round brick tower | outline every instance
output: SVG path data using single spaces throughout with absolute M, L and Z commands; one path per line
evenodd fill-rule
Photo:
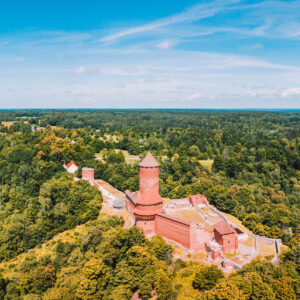
M 155 215 L 158 213 L 163 212 L 163 202 L 161 197 L 159 193 L 159 163 L 155 159 L 150 152 L 149 152 L 143 160 L 139 163 L 140 169 L 140 189 L 137 194 L 136 206 L 134 212 L 136 219 L 136 225 L 142 228 L 145 234 L 150 235 L 155 233 L 155 228 L 154 224 L 155 220 Z
M 83 167 L 82 170 L 82 179 L 87 180 L 93 181 L 94 179 L 94 169 L 92 168 Z

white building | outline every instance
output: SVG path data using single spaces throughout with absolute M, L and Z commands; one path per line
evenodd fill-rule
M 64 166 L 68 173 L 75 173 L 78 169 L 79 168 L 78 165 L 77 165 L 72 161 L 71 161 L 65 166 Z

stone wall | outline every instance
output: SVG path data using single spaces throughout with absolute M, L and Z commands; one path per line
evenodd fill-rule
M 112 199 L 117 199 L 117 197 L 116 197 L 108 191 L 98 183 L 95 181 L 92 183 L 101 191 L 102 195 Z

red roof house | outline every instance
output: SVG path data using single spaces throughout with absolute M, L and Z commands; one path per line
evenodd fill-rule
M 75 173 L 78 169 L 79 168 L 77 164 L 76 164 L 72 161 L 71 161 L 65 166 L 67 167 L 65 167 L 68 173 Z

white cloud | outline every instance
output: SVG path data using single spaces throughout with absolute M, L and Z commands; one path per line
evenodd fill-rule
M 147 72 L 146 70 L 142 70 L 142 69 L 126 67 L 127 68 L 122 68 L 105 67 L 103 68 L 99 69 L 100 73 L 109 75 L 124 76 L 138 76 L 146 74 Z
M 299 38 L 300 36 L 300 23 L 296 22 L 290 22 L 292 23 L 287 23 L 280 26 L 279 30 L 286 36 L 292 38 Z
M 22 56 L 13 58 L 13 61 L 16 62 L 23 62 L 25 60 L 24 57 L 20 57 Z
M 241 47 L 241 49 L 250 50 L 262 49 L 265 47 L 260 43 L 256 43 L 252 45 L 249 45 Z
M 241 5 L 227 5 L 227 1 L 205 1 L 209 4 L 201 4 L 188 9 L 180 14 L 158 20 L 148 24 L 117 32 L 113 35 L 105 36 L 104 40 L 113 42 L 121 38 L 139 33 L 143 33 L 131 42 L 121 43 L 116 47 L 107 43 L 99 44 L 99 31 L 89 31 L 85 34 L 57 32 L 32 33 L 9 37 L 9 46 L 1 48 L 0 86 L 2 97 L 2 106 L 18 107 L 18 101 L 32 107 L 47 107 L 50 103 L 57 107 L 142 107 L 237 107 L 300 107 L 300 101 L 295 101 L 296 95 L 300 95 L 300 62 L 297 56 L 299 45 L 295 41 L 298 34 L 297 24 L 288 27 L 293 21 L 292 11 L 300 11 L 293 8 L 287 13 L 283 1 L 267 1 L 258 3 L 245 10 L 244 0 Z M 249 50 L 268 48 L 268 57 L 263 52 L 259 57 L 256 51 L 248 52 L 252 55 L 239 55 L 237 49 L 241 43 Z M 288 36 L 293 37 L 293 47 L 288 43 L 273 43 L 273 38 L 279 39 Z M 228 9 L 244 9 L 242 17 L 231 18 Z M 12 64 L 13 58 L 20 57 L 25 54 L 29 63 Z M 200 21 L 207 16 L 218 16 L 218 22 L 204 22 Z M 232 46 L 222 54 L 222 46 L 232 40 Z M 214 49 L 219 53 L 194 51 L 196 49 Z M 273 6 L 277 8 L 278 16 L 274 16 Z M 16 86 L 21 90 L 9 91 Z M 281 33 L 280 28 L 289 29 Z M 272 48 L 268 37 L 272 37 Z M 286 53 L 281 47 L 289 48 Z M 185 47 L 175 47 L 171 47 L 178 44 Z M 280 22 L 278 13 L 284 20 Z
M 85 96 L 81 98 L 82 101 L 86 103 L 91 103 L 95 102 L 95 101 L 94 97 L 86 96 Z
M 84 66 L 82 66 L 78 68 L 75 70 L 76 75 L 77 74 L 84 74 L 86 71 L 86 67 Z
M 158 48 L 164 50 L 168 49 L 172 47 L 177 44 L 177 42 L 172 40 L 166 40 L 164 41 L 163 41 L 158 44 L 157 45 Z
M 288 88 L 290 89 L 285 89 L 283 90 L 281 95 L 283 96 L 281 97 L 287 97 L 296 95 L 300 95 L 300 88 Z
M 193 100 L 200 99 L 202 95 L 199 93 L 195 93 L 187 97 L 187 100 Z
M 300 26 L 299 19 L 300 1 L 262 1 L 248 4 L 244 1 L 234 0 L 215 0 L 193 6 L 180 13 L 164 18 L 159 19 L 150 23 L 126 29 L 120 29 L 116 32 L 105 36 L 99 41 L 112 43 L 124 37 L 148 32 L 155 33 L 160 39 L 162 35 L 177 39 L 185 39 L 192 36 L 197 37 L 219 33 L 230 34 L 234 36 L 241 37 L 251 36 L 264 37 L 275 39 L 299 39 L 300 35 Z M 188 26 L 192 23 L 226 13 L 230 10 L 235 11 L 243 11 L 242 18 L 236 18 L 232 19 L 228 22 L 227 16 L 222 17 L 222 25 L 218 26 L 211 26 L 195 28 Z M 257 42 L 253 49 L 263 48 L 261 44 Z

